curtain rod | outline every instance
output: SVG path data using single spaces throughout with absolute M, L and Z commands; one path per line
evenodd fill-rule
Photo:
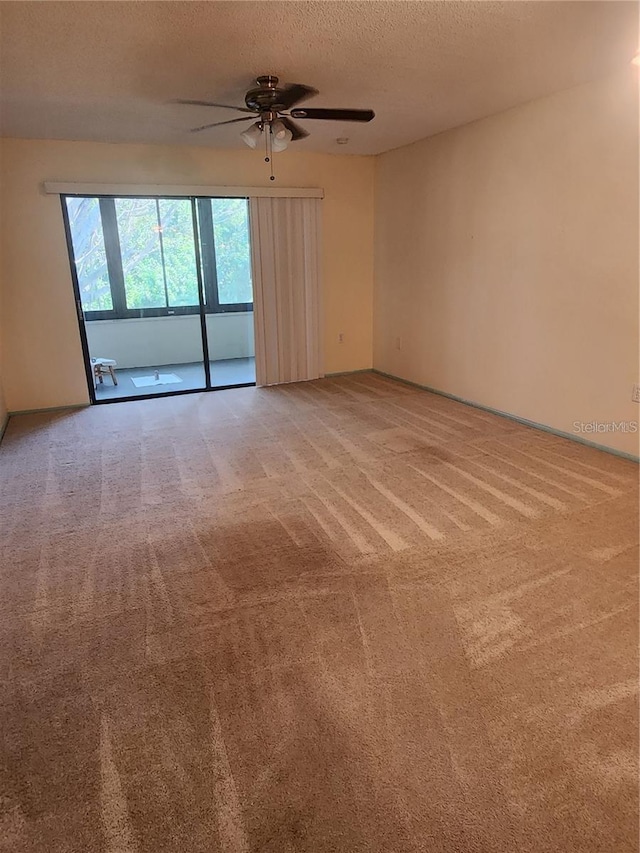
M 276 197 L 324 198 L 324 190 L 320 188 L 268 187 L 219 186 L 201 185 L 118 184 L 80 183 L 45 181 L 43 185 L 45 194 L 65 195 L 108 196 L 155 196 L 162 197 L 185 196 L 220 197 Z

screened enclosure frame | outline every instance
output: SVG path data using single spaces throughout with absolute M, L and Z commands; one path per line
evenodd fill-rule
M 60 195 L 64 208 L 68 198 L 79 198 L 96 199 L 99 203 L 100 214 L 112 304 L 112 309 L 96 310 L 82 310 L 86 320 L 127 319 L 195 314 L 200 312 L 199 305 L 171 305 L 167 288 L 163 238 L 159 206 L 159 201 L 172 200 L 196 201 L 198 221 L 204 224 L 198 235 L 202 264 L 205 310 L 206 314 L 239 313 L 253 310 L 253 302 L 241 302 L 225 303 L 220 300 L 217 269 L 213 218 L 211 201 L 225 196 L 197 196 L 114 195 L 101 195 L 82 193 L 65 193 Z M 165 307 L 151 307 L 129 308 L 127 304 L 127 293 L 115 203 L 118 199 L 155 201 L 158 219 L 158 236 L 164 279 Z M 68 209 L 66 209 L 65 228 L 70 231 Z

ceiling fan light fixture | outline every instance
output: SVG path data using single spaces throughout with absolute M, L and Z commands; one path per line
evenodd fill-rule
M 262 132 L 262 127 L 260 122 L 256 122 L 240 134 L 240 136 L 245 144 L 252 149 L 256 148 L 261 138 Z
M 277 119 L 270 124 L 270 126 L 272 137 L 272 150 L 275 152 L 281 152 L 285 150 L 290 142 L 292 141 L 293 135 L 291 131 L 281 120 Z
M 272 150 L 274 153 L 278 153 L 282 152 L 286 150 L 288 146 L 288 141 L 285 139 L 279 139 L 275 136 L 272 140 Z
M 274 138 L 280 140 L 287 139 L 287 133 L 289 138 L 287 141 L 290 141 L 291 137 L 291 133 L 287 129 L 281 119 L 275 119 L 271 124 L 271 131 Z

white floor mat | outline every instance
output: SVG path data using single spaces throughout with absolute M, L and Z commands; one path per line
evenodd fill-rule
M 162 374 L 160 372 L 157 378 L 153 375 L 137 377 L 131 377 L 131 380 L 137 388 L 181 383 L 182 379 L 174 373 Z

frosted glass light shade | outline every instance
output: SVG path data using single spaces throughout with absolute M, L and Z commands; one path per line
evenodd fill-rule
M 262 133 L 262 129 L 260 123 L 256 122 L 240 134 L 242 139 L 250 148 L 255 149 L 260 141 Z

